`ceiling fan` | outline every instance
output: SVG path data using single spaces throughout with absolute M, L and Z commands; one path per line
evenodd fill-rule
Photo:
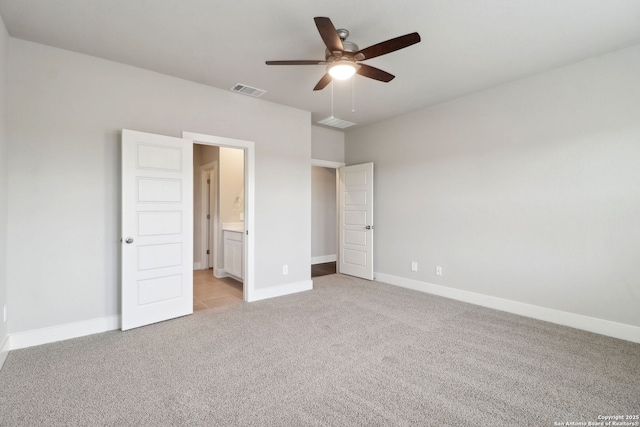
M 314 87 L 314 91 L 323 89 L 331 82 L 332 78 L 341 79 L 346 79 L 356 74 L 383 82 L 390 82 L 395 76 L 377 68 L 359 62 L 396 51 L 420 42 L 420 35 L 416 32 L 398 37 L 361 49 L 354 43 L 346 40 L 349 34 L 348 30 L 342 29 L 336 30 L 330 19 L 326 17 L 315 17 L 314 21 L 322 39 L 327 48 L 325 52 L 325 60 L 300 60 L 266 61 L 266 65 L 327 65 L 327 72 Z

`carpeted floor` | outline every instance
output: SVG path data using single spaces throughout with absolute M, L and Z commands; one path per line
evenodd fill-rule
M 314 279 L 314 291 L 264 301 L 200 311 L 191 316 L 125 332 L 116 331 L 10 352 L 0 375 L 0 426 L 180 425 L 239 426 L 553 426 L 559 423 L 597 421 L 599 416 L 640 414 L 640 345 L 395 287 L 332 274 Z

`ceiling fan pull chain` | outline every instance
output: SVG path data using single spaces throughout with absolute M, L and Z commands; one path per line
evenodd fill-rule
M 355 113 L 355 74 L 352 78 L 352 107 L 351 112 L 354 113 Z
M 333 119 L 334 115 L 334 84 L 332 80 L 331 85 L 331 116 Z

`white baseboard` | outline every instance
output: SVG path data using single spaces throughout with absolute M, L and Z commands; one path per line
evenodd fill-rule
M 375 280 L 381 282 L 469 303 L 532 318 L 596 333 L 633 342 L 640 343 L 640 327 L 615 322 L 586 316 L 519 302 L 448 287 L 381 273 L 375 273 Z
M 266 288 L 256 289 L 249 295 L 248 302 L 252 302 L 272 298 L 291 294 L 311 290 L 313 289 L 313 284 L 312 280 L 306 280 L 302 281 L 281 285 Z
M 201 267 L 201 263 L 199 262 L 194 262 L 193 265 L 193 270 L 199 270 L 203 269 Z
M 311 264 L 313 265 L 322 263 L 333 262 L 337 261 L 337 256 L 338 255 L 334 254 L 332 255 L 328 255 L 312 257 L 311 260 Z
M 10 350 L 14 350 L 38 345 L 60 341 L 113 330 L 120 328 L 120 316 L 111 316 L 107 317 L 94 319 L 44 328 L 10 334 Z
M 6 336 L 3 342 L 0 346 L 0 370 L 1 370 L 3 366 L 8 354 L 10 350 L 10 337 Z
M 224 269 L 214 268 L 214 272 L 213 273 L 216 278 L 221 278 L 230 277 L 229 275 Z

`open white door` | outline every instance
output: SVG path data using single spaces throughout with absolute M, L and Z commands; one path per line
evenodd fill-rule
M 354 276 L 373 281 L 373 162 L 363 164 L 343 167 L 339 169 L 340 179 L 339 202 L 339 256 L 338 269 L 340 273 Z
M 129 329 L 193 313 L 193 144 L 190 140 L 127 130 L 122 130 L 122 300 L 122 330 Z

